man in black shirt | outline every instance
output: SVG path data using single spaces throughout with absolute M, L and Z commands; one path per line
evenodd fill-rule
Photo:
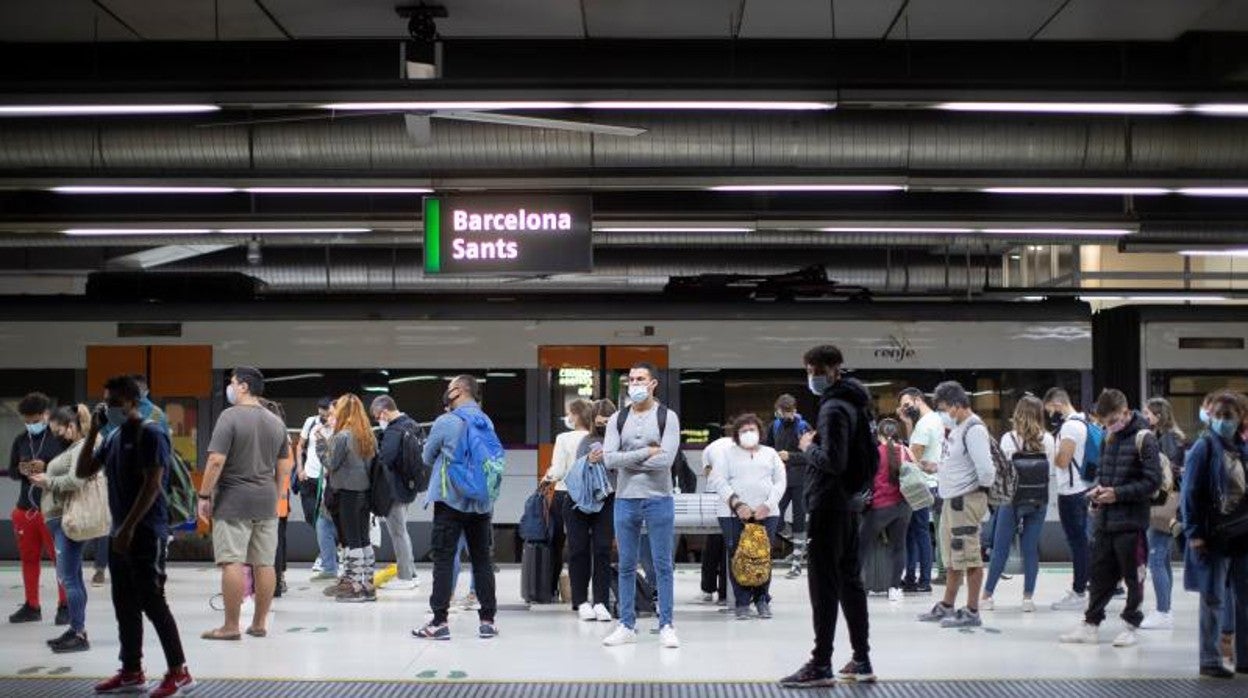
M 8 618 L 11 623 L 35 622 L 42 619 L 39 589 L 42 556 L 45 551 L 55 566 L 56 557 L 53 539 L 41 512 L 41 491 L 31 486 L 29 475 L 44 472 L 48 463 L 65 448 L 63 442 L 48 429 L 51 401 L 45 394 L 35 392 L 27 395 L 18 403 L 18 411 L 24 423 L 24 429 L 14 440 L 11 449 L 8 474 L 12 478 L 20 481 L 20 493 L 10 518 L 18 545 L 26 602 Z M 70 622 L 65 588 L 58 584 L 59 601 L 55 621 L 55 625 L 66 625 Z

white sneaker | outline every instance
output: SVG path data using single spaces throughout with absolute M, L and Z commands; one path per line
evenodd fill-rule
M 594 610 L 589 603 L 582 603 L 577 610 L 580 620 L 585 621 L 594 621 L 596 618 Z
M 621 646 L 627 644 L 632 644 L 636 642 L 636 631 L 621 624 L 620 623 L 612 633 L 602 640 L 602 644 L 607 647 L 612 647 Z
M 419 582 L 416 578 L 405 580 L 395 578 L 385 584 L 382 588 L 388 591 L 397 591 L 414 590 L 419 586 Z
M 1087 607 L 1087 599 L 1086 594 L 1080 594 L 1070 591 L 1064 598 L 1052 604 L 1051 609 L 1057 611 L 1084 611 Z
M 1037 608 L 1035 603 L 1033 599 L 1029 598 L 1024 598 L 1022 602 L 1022 611 L 1025 613 L 1032 613 L 1036 612 Z
M 1060 641 L 1067 644 L 1099 644 L 1099 627 L 1085 622 L 1080 624 L 1078 628 L 1071 632 L 1061 636 Z
M 1138 644 L 1137 628 L 1133 626 L 1127 625 L 1124 629 L 1113 641 L 1112 646 L 1118 648 L 1125 648 L 1134 646 Z
M 995 603 L 993 597 L 984 597 L 980 599 L 979 608 L 980 611 L 995 611 Z
M 311 572 L 314 573 L 323 572 L 323 565 L 322 560 L 319 555 L 314 562 L 311 568 Z
M 710 593 L 701 593 L 695 600 L 696 603 L 707 604 L 713 604 L 715 599 L 714 598 L 714 594 Z
M 660 640 L 662 647 L 673 649 L 680 647 L 679 639 L 673 626 L 668 625 L 660 628 Z
M 888 600 L 891 602 L 902 602 L 904 599 L 904 595 L 902 589 L 898 588 L 890 588 L 888 592 Z
M 610 622 L 614 620 L 611 613 L 607 607 L 601 603 L 593 606 L 594 619 L 600 622 Z
M 1173 629 L 1174 625 L 1173 616 L 1171 612 L 1166 612 L 1154 611 L 1147 616 L 1139 626 L 1141 630 L 1168 630 Z

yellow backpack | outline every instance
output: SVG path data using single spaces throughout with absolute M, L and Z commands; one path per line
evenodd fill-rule
M 742 586 L 748 588 L 758 587 L 768 582 L 771 576 L 771 544 L 764 525 L 756 523 L 746 523 L 744 529 L 732 558 L 731 569 L 734 579 Z

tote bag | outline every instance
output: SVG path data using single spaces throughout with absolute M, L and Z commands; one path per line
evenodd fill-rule
M 70 497 L 64 508 L 61 523 L 62 528 L 68 538 L 80 542 L 109 535 L 111 528 L 111 517 L 108 500 L 107 483 L 104 473 L 100 472 L 87 479 L 81 488 Z

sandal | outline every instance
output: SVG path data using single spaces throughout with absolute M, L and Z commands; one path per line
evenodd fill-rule
M 248 627 L 245 631 L 247 635 L 258 638 L 263 638 L 267 636 L 267 629 L 260 628 Z
M 203 632 L 200 639 L 216 641 L 237 641 L 241 640 L 241 633 L 228 633 L 222 632 L 219 628 Z

